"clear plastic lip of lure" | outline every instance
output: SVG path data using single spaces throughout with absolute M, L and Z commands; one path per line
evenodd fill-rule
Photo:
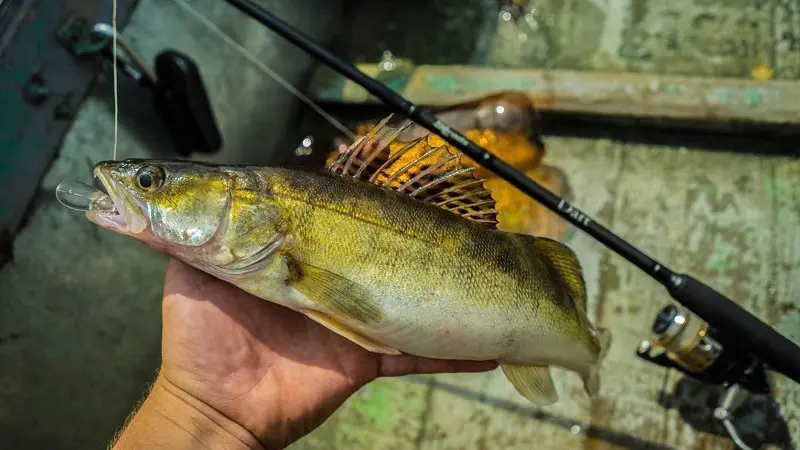
M 86 212 L 90 212 L 116 214 L 118 213 L 110 196 L 104 192 L 92 186 L 80 182 L 72 181 L 66 181 L 58 185 L 56 189 L 56 199 L 63 205 L 71 209 Z

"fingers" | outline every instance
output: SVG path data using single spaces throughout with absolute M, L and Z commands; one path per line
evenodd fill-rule
M 382 355 L 379 364 L 378 377 L 391 377 L 415 374 L 458 373 L 465 373 L 484 372 L 494 370 L 498 365 L 496 361 L 471 361 L 449 360 L 431 359 L 405 355 L 393 356 L 395 355 Z

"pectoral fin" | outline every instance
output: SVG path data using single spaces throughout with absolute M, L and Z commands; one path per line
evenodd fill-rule
M 297 261 L 287 255 L 285 257 L 290 271 L 289 284 L 311 300 L 333 313 L 361 323 L 378 323 L 382 318 L 383 314 L 381 310 L 372 300 L 368 292 L 360 285 L 346 278 L 320 268 Z
M 303 309 L 302 312 L 308 317 L 324 326 L 330 330 L 340 335 L 371 352 L 398 355 L 401 353 L 397 350 L 360 334 L 346 326 L 340 323 L 333 318 L 323 313 L 316 311 Z
M 538 406 L 547 406 L 557 402 L 558 398 L 548 366 L 524 366 L 520 365 L 500 364 L 505 375 L 519 393 Z

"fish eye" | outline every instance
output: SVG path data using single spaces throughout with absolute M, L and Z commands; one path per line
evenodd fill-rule
M 161 168 L 154 166 L 146 166 L 139 169 L 136 174 L 136 182 L 139 188 L 146 190 L 154 190 L 160 188 L 164 181 L 164 173 Z

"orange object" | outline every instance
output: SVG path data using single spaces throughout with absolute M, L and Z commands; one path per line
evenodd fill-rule
M 491 190 L 498 212 L 498 228 L 503 231 L 531 234 L 559 240 L 563 239 L 568 226 L 561 218 L 502 179 L 481 166 L 464 154 L 462 161 L 475 168 L 476 177 L 485 179 L 485 186 Z M 528 127 L 523 127 L 518 130 L 502 132 L 486 128 L 469 128 L 460 130 L 466 137 L 507 162 L 560 197 L 570 199 L 571 195 L 566 176 L 560 169 L 543 164 L 545 148 L 527 137 L 525 132 Z M 389 158 L 412 141 L 414 136 L 420 137 L 426 135 L 420 131 L 411 129 L 401 135 L 401 138 L 389 144 Z M 420 156 L 420 152 L 425 146 L 421 143 L 412 148 L 391 164 L 398 168 Z M 449 145 L 442 138 L 434 134 L 426 134 L 427 145 L 440 146 Z M 366 134 L 374 127 L 376 123 L 362 123 L 355 134 L 362 136 Z M 501 97 L 493 96 L 481 102 L 471 102 L 470 106 L 484 105 L 490 100 L 493 105 Z M 339 151 L 335 151 L 328 156 L 327 165 L 331 164 Z M 467 117 L 461 116 L 462 121 L 471 122 Z M 455 108 L 451 107 L 446 110 L 451 113 Z M 494 128 L 503 128 L 501 123 Z M 519 104 L 519 96 L 515 101 Z M 393 182 L 400 183 L 401 179 Z

